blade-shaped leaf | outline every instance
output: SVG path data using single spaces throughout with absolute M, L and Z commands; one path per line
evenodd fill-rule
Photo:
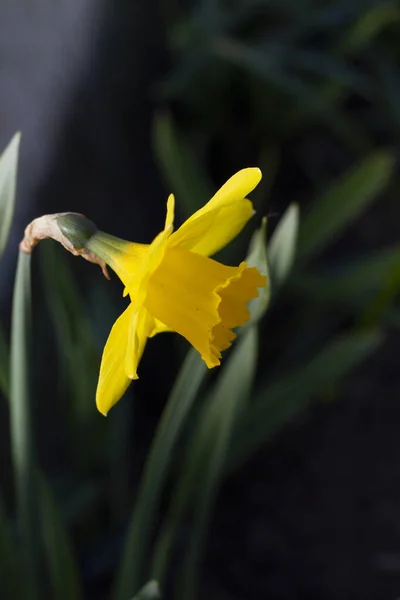
M 38 534 L 38 514 L 34 446 L 32 438 L 31 410 L 29 380 L 30 350 L 31 322 L 30 255 L 19 252 L 13 299 L 11 335 L 10 388 L 10 431 L 13 467 L 15 480 L 17 512 L 21 538 L 22 561 L 25 579 L 30 591 L 30 599 L 37 600 L 41 597 L 39 589 L 39 572 L 40 538 Z
M 367 306 L 363 313 L 359 316 L 357 325 L 359 330 L 365 330 L 372 329 L 379 325 L 390 311 L 398 295 L 400 287 L 400 254 L 398 254 L 397 259 L 388 273 L 382 285 L 371 302 Z
M 287 373 L 262 389 L 251 407 L 238 425 L 235 437 L 235 445 L 231 448 L 230 469 L 236 468 L 244 462 L 287 423 L 306 408 L 317 393 L 327 389 L 346 375 L 349 371 L 360 363 L 376 350 L 382 340 L 382 336 L 377 331 L 363 334 L 350 334 L 342 339 L 335 341 L 321 351 L 316 357 Z
M 0 260 L 4 252 L 8 239 L 14 212 L 18 158 L 20 139 L 20 133 L 16 133 L 0 157 Z
M 223 474 L 234 425 L 242 409 L 250 394 L 254 379 L 257 357 L 257 336 L 256 327 L 251 327 L 238 342 L 218 380 L 203 413 L 200 418 L 198 435 L 195 434 L 193 446 L 189 453 L 186 469 L 180 477 L 184 478 L 189 470 L 196 475 L 195 495 L 191 500 L 194 504 L 194 526 L 190 540 L 190 546 L 184 562 L 179 596 L 181 600 L 196 599 L 199 593 L 199 574 L 203 549 L 208 526 Z M 196 463 L 200 468 L 196 469 Z
M 73 421 L 77 424 L 87 421 L 92 413 L 99 359 L 90 322 L 85 313 L 84 306 L 79 289 L 70 268 L 67 257 L 63 249 L 51 241 L 40 243 L 39 252 L 42 271 L 44 292 L 57 339 L 57 346 L 60 353 L 60 363 L 64 371 L 64 377 L 63 386 L 70 390 L 71 406 Z
M 194 538 L 189 561 L 186 566 L 186 578 L 192 580 L 199 555 L 200 555 L 209 514 L 214 496 L 218 486 L 221 468 L 224 461 L 233 423 L 249 393 L 253 380 L 257 354 L 257 334 L 254 326 L 245 332 L 234 348 L 224 369 L 200 414 L 194 433 L 190 437 L 190 444 L 187 451 L 183 470 L 175 491 L 172 495 L 172 502 L 155 546 L 152 574 L 162 585 L 171 559 L 175 540 L 183 519 L 196 496 L 197 517 L 196 522 L 196 533 Z M 191 592 L 187 597 L 194 598 Z
M 135 506 L 133 511 L 120 567 L 118 573 L 113 597 L 117 600 L 124 600 L 135 592 L 142 583 L 144 566 L 150 546 L 153 529 L 157 516 L 163 484 L 167 476 L 173 450 L 195 399 L 200 386 L 207 372 L 206 366 L 197 351 L 191 349 L 188 353 L 168 400 L 156 432 L 145 466 Z
M 269 244 L 269 261 L 272 279 L 279 285 L 283 283 L 289 273 L 294 261 L 296 248 L 299 223 L 299 209 L 297 204 L 292 203 L 287 209 L 276 228 Z
M 400 13 L 398 7 L 395 3 L 390 1 L 377 3 L 368 10 L 364 11 L 341 40 L 339 48 L 341 52 L 347 52 L 367 46 L 384 28 L 400 18 Z
M 308 214 L 303 217 L 300 225 L 298 245 L 298 255 L 301 260 L 307 259 L 314 253 L 319 251 L 365 210 L 368 206 L 386 186 L 393 171 L 394 165 L 394 157 L 386 151 L 378 151 L 364 159 L 361 163 L 354 167 L 332 185 L 324 195 L 316 201 Z
M 132 600 L 157 600 L 161 598 L 161 595 L 159 589 L 158 583 L 155 581 L 151 581 L 145 585 L 140 591 Z
M 0 575 L 1 589 L 3 597 L 18 600 L 29 598 L 28 591 L 24 586 L 24 578 L 22 577 L 21 566 L 19 563 L 16 545 L 11 533 L 8 521 L 1 502 L 0 503 Z
M 311 295 L 315 299 L 324 303 L 357 305 L 362 304 L 381 289 L 389 279 L 400 263 L 400 245 L 391 248 L 387 248 L 365 257 L 361 257 L 354 261 L 332 271 L 326 270 L 320 273 L 302 273 L 291 281 L 294 293 L 298 294 Z
M 246 329 L 254 324 L 263 316 L 267 309 L 269 304 L 271 292 L 271 285 L 268 266 L 266 240 L 267 219 L 263 217 L 261 227 L 255 231 L 250 242 L 249 251 L 246 262 L 249 267 L 256 267 L 262 275 L 267 276 L 267 282 L 265 287 L 258 290 L 259 295 L 248 303 L 248 307 L 251 315 L 250 320 L 246 326 Z
M 1 326 L 0 327 L 0 391 L 7 399 L 9 396 L 9 348 L 5 338 L 5 335 Z
M 53 497 L 52 490 L 43 475 L 38 474 L 38 484 L 40 500 L 41 524 L 41 531 L 46 553 L 46 557 L 50 576 L 53 593 L 53 597 L 62 600 L 79 600 L 83 598 L 83 592 L 73 551 L 63 522 L 57 506 Z

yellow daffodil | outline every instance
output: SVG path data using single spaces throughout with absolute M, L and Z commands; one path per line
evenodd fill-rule
M 131 381 L 138 378 L 137 369 L 148 338 L 165 331 L 175 331 L 187 339 L 198 351 L 209 368 L 219 365 L 222 351 L 228 348 L 235 337 L 232 329 L 242 325 L 250 318 L 246 303 L 259 294 L 257 289 L 265 285 L 267 279 L 255 268 L 248 268 L 245 262 L 236 267 L 226 266 L 208 257 L 229 243 L 241 230 L 254 213 L 252 203 L 245 197 L 261 180 L 261 171 L 257 168 L 247 168 L 234 175 L 214 196 L 206 205 L 195 213 L 177 230 L 173 233 L 174 209 L 174 196 L 170 195 L 167 202 L 167 212 L 164 230 L 149 245 L 128 242 L 98 231 L 85 245 L 89 251 L 103 260 L 115 271 L 125 286 L 124 296 L 129 294 L 130 304 L 113 325 L 103 353 L 96 397 L 97 407 L 104 415 L 121 398 Z

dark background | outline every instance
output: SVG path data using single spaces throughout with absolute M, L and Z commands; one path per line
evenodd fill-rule
M 300 217 L 331 182 L 378 147 L 388 150 L 397 161 L 400 129 L 400 8 L 398 2 L 321 0 L 164 2 L 67 0 L 3 3 L 0 10 L 0 142 L 3 148 L 16 130 L 22 131 L 16 218 L 0 274 L 3 326 L 9 330 L 9 308 L 17 245 L 25 225 L 38 214 L 68 210 L 83 212 L 103 230 L 127 239 L 148 243 L 163 225 L 166 195 L 173 189 L 178 201 L 178 223 L 196 208 L 234 172 L 246 166 L 260 165 L 265 178 L 254 198 L 258 213 L 253 229 L 267 213 L 270 234 L 291 201 L 300 203 Z M 353 330 L 375 305 L 382 288 L 389 290 L 386 302 L 379 304 L 372 325 L 384 335 L 378 350 L 343 380 L 313 396 L 314 403 L 287 423 L 253 457 L 227 479 L 217 501 L 205 551 L 201 598 L 224 600 L 293 599 L 394 599 L 400 595 L 400 572 L 399 315 L 396 297 L 400 281 L 400 258 L 379 276 L 374 290 L 360 288 L 352 297 L 331 298 L 322 292 L 336 283 L 328 278 L 399 242 L 398 174 L 396 168 L 384 193 L 338 237 L 311 261 L 307 274 L 319 282 L 318 292 L 296 268 L 261 324 L 258 382 L 282 374 L 316 354 L 333 337 Z M 150 343 L 141 366 L 141 377 L 114 411 L 120 411 L 118 435 L 126 467 L 125 488 L 115 493 L 106 455 L 95 446 L 108 427 L 94 412 L 95 372 L 108 330 L 121 309 L 119 282 L 105 283 L 95 268 L 71 258 L 62 258 L 79 291 L 83 311 L 93 333 L 85 358 L 76 362 L 78 384 L 69 381 L 70 357 L 59 339 L 68 330 L 70 353 L 82 346 L 81 323 L 69 326 L 76 314 L 63 313 L 65 322 L 51 310 L 52 263 L 34 256 L 34 323 L 37 341 L 33 369 L 33 393 L 40 458 L 66 511 L 89 598 L 104 598 L 118 562 L 127 521 L 151 438 L 187 346 L 174 336 L 161 336 Z M 12 516 L 12 481 L 9 460 L 6 407 L 1 409 L 1 476 L 3 495 Z M 179 537 L 176 558 L 170 571 L 171 587 L 191 532 L 190 519 Z M 173 146 L 177 136 L 201 175 L 201 185 L 191 174 L 192 163 Z M 250 226 L 234 247 L 240 261 L 252 230 Z M 74 410 L 84 414 L 84 430 L 74 430 Z M 83 409 L 71 408 L 71 396 L 87 399 Z M 172 482 L 165 493 L 165 507 L 172 489 Z

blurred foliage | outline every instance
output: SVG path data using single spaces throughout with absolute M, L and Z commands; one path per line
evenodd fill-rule
M 21 137 L 18 132 L 10 142 L 8 146 L 4 151 L 0 157 L 0 258 L 2 257 L 8 238 L 12 222 L 14 211 L 16 188 L 17 167 L 19 146 Z
M 400 247 L 386 242 L 377 228 L 363 234 L 363 225 L 377 199 L 390 211 L 400 183 L 395 169 L 400 128 L 398 64 L 400 60 L 400 11 L 396 1 L 239 0 L 222 2 L 205 0 L 193 3 L 163 3 L 171 68 L 162 80 L 154 83 L 153 150 L 163 181 L 175 193 L 182 218 L 199 208 L 223 181 L 241 167 L 258 164 L 263 170 L 263 180 L 252 197 L 259 216 L 223 256 L 236 263 L 245 255 L 247 241 L 253 233 L 247 260 L 268 275 L 268 286 L 251 305 L 252 316 L 218 372 L 209 374 L 196 353 L 190 349 L 167 398 L 150 446 L 145 445 L 126 398 L 104 419 L 95 412 L 94 396 L 104 320 L 112 323 L 113 300 L 103 285 L 91 293 L 79 287 L 65 255 L 50 243 L 38 253 L 43 277 L 34 279 L 34 287 L 44 296 L 57 350 L 56 369 L 51 380 L 60 410 L 50 424 L 28 418 L 39 400 L 26 368 L 25 346 L 21 332 L 12 334 L 12 383 L 10 392 L 8 341 L 0 329 L 0 390 L 10 403 L 15 499 L 0 506 L 0 583 L 11 598 L 34 598 L 34 584 L 25 575 L 27 561 L 39 579 L 37 597 L 139 599 L 159 597 L 157 579 L 165 598 L 188 599 L 202 596 L 201 565 L 208 528 L 221 485 L 315 401 L 340 398 L 340 384 L 349 373 L 377 350 L 391 327 L 398 327 L 399 315 L 396 300 L 400 286 Z M 0 160 L 0 251 L 4 250 L 13 211 L 18 138 L 14 138 Z M 56 473 L 43 474 L 46 455 L 36 449 L 62 446 L 63 458 Z M 29 361 L 34 365 L 45 365 L 47 336 L 37 340 Z M 27 296 L 22 293 L 19 319 L 21 326 Z M 139 386 L 135 404 L 145 395 Z M 154 369 L 160 358 L 152 356 Z
M 161 597 L 158 586 L 157 582 L 151 581 L 143 587 L 140 591 L 132 600 L 155 600 Z

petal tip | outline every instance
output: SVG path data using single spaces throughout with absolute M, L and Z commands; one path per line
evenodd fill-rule
M 262 178 L 262 170 L 258 167 L 248 167 L 241 170 L 237 175 L 239 175 L 239 180 L 241 179 L 246 182 L 245 184 L 248 190 L 244 190 L 246 195 L 252 191 L 258 185 Z
M 251 175 L 255 178 L 257 178 L 260 180 L 262 177 L 262 172 L 260 168 L 255 166 L 253 167 L 247 167 L 242 170 L 243 172 L 249 175 Z
M 102 407 L 101 406 L 99 402 L 96 402 L 98 411 L 103 415 L 101 416 L 107 417 L 108 413 L 108 410 L 106 410 Z
M 173 230 L 174 217 L 175 207 L 175 198 L 173 194 L 168 195 L 167 204 L 167 213 L 166 215 L 164 231 L 168 231 L 169 232 Z
M 250 168 L 254 177 L 254 179 L 257 179 L 257 185 L 262 178 L 262 172 L 260 168 L 258 167 L 253 167 L 251 168 Z

